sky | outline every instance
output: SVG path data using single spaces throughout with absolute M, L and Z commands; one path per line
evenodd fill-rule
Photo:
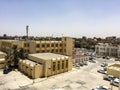
M 120 35 L 120 0 L 0 0 L 0 35 L 6 34 L 9 35 L 19 35 L 21 36 L 26 35 L 26 25 L 29 25 L 29 35 L 32 36 L 49 36 L 53 35 L 54 37 L 65 36 L 77 37 L 78 38 L 83 36 L 90 37 L 98 37 L 115 36 L 119 37 Z

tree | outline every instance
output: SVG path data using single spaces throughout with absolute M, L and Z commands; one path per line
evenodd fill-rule
M 23 48 L 20 48 L 19 53 L 18 51 L 19 58 L 24 59 L 26 59 L 28 55 L 26 54 Z
M 13 45 L 12 50 L 13 48 L 13 58 L 14 66 L 17 67 L 18 67 L 19 58 L 18 54 L 18 50 L 16 49 L 18 49 L 17 45 Z

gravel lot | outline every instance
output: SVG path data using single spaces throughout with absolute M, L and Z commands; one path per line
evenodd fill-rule
M 110 82 L 108 81 L 103 80 L 103 74 L 97 72 L 97 69 L 103 68 L 99 65 L 104 61 L 108 62 L 109 65 L 114 63 L 118 63 L 118 62 L 111 60 L 107 60 L 99 58 L 100 59 L 96 59 L 96 63 L 94 63 L 88 62 L 88 65 L 86 66 L 80 67 L 79 69 L 75 68 L 74 67 L 71 71 L 60 74 L 53 76 L 52 76 L 48 78 L 42 78 L 36 79 L 34 80 L 30 79 L 26 76 L 20 72 L 16 70 L 17 71 L 13 71 L 8 74 L 4 75 L 2 70 L 0 70 L 0 90 L 90 90 L 95 87 L 99 85 L 105 85 L 109 87 L 111 87 Z M 118 87 L 113 86 L 113 90 L 118 90 Z

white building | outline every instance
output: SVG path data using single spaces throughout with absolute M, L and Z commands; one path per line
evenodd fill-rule
M 105 43 L 100 43 L 96 45 L 95 46 L 95 52 L 97 55 L 104 56 L 118 57 L 120 57 L 120 46 L 119 45 L 117 46 L 107 43 L 103 44 Z

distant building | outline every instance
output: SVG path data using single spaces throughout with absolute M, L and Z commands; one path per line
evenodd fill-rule
M 106 37 L 106 39 L 107 41 L 116 40 L 116 36 L 109 36 L 111 37 Z
M 50 41 L 52 40 L 45 41 L 47 40 L 36 40 L 38 41 L 32 40 L 0 40 L 0 50 L 5 52 L 13 50 L 12 49 L 13 45 L 17 45 L 19 49 L 20 47 L 24 48 L 25 52 L 29 54 L 32 53 L 30 54 L 35 53 L 39 53 L 48 52 L 61 54 L 68 55 L 72 56 L 74 49 L 74 40 L 72 38 L 68 37 L 62 37 L 62 40 L 60 41 L 54 40 Z
M 97 55 L 105 56 L 116 57 L 120 57 L 120 46 L 118 45 L 113 45 L 108 43 L 102 44 L 104 43 L 100 43 L 96 45 L 95 46 L 95 51 Z
M 89 60 L 89 56 L 78 54 L 74 54 L 73 57 L 73 63 L 79 63 L 84 61 L 88 61 Z
M 30 60 L 20 60 L 19 65 L 19 70 L 21 71 L 30 77 L 34 78 L 47 77 L 61 73 L 66 72 L 72 69 L 72 64 L 71 57 L 69 56 L 57 54 L 49 53 L 39 53 L 35 54 L 29 54 L 29 55 L 28 59 Z

